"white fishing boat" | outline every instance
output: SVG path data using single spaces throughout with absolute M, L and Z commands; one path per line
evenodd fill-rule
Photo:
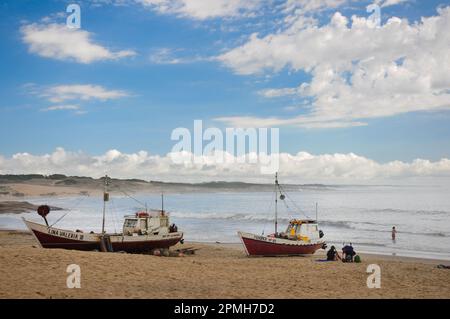
M 158 248 L 168 248 L 182 241 L 183 233 L 178 230 L 175 224 L 170 225 L 169 214 L 165 211 L 163 207 L 159 210 L 142 211 L 131 215 L 125 216 L 123 227 L 121 233 L 107 233 L 105 230 L 105 218 L 106 202 L 109 201 L 108 184 L 108 178 L 106 175 L 105 182 L 102 230 L 101 232 L 84 232 L 80 230 L 70 230 L 53 227 L 49 225 L 46 218 L 50 211 L 50 207 L 46 205 L 40 206 L 37 213 L 44 218 L 45 224 L 36 223 L 22 218 L 25 224 L 34 236 L 41 247 L 46 248 L 57 248 L 79 250 L 121 251 L 138 253 L 151 251 Z

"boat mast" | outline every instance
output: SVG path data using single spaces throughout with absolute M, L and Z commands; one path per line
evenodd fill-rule
M 104 193 L 103 200 L 104 198 L 103 210 L 102 227 L 102 234 L 106 233 L 105 232 L 105 218 L 106 206 L 106 202 L 109 201 L 108 186 L 108 177 L 109 176 L 105 175 L 104 184 Z
M 278 194 L 278 173 L 276 173 L 275 178 L 275 235 L 277 235 L 277 223 L 278 225 L 277 218 L 277 212 Z
M 164 193 L 161 193 L 161 212 L 164 213 Z
M 315 206 L 316 216 L 316 222 L 318 222 L 318 204 L 316 201 L 316 208 Z

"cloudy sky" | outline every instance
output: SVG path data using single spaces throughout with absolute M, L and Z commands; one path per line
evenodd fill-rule
M 179 165 L 172 162 L 169 153 L 176 142 L 171 140 L 171 131 L 178 127 L 193 129 L 193 120 L 202 119 L 205 127 L 275 127 L 280 129 L 280 173 L 292 182 L 358 183 L 448 181 L 450 174 L 450 1 L 389 0 L 367 1 L 339 0 L 113 0 L 78 1 L 81 7 L 81 29 L 68 29 L 66 8 L 72 1 L 12 1 L 0 1 L 0 173 L 59 173 L 99 176 L 105 173 L 118 177 L 137 177 L 147 179 L 198 181 L 209 180 L 268 180 L 254 164 L 212 164 L 205 155 L 204 164 Z M 373 14 L 367 7 L 374 3 L 380 8 L 381 18 L 379 26 Z

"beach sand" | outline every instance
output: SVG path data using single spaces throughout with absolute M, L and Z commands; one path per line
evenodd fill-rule
M 0 298 L 450 298 L 450 270 L 435 268 L 438 264 L 446 262 L 399 257 L 368 255 L 362 255 L 363 262 L 359 264 L 346 264 L 339 262 L 316 262 L 323 257 L 323 252 L 309 257 L 253 258 L 246 257 L 241 246 L 233 244 L 211 244 L 187 243 L 178 246 L 199 248 L 195 255 L 182 257 L 159 257 L 146 255 L 73 251 L 56 249 L 40 249 L 30 233 L 15 231 L 0 231 Z M 66 269 L 69 264 L 78 264 L 81 268 L 81 289 L 69 289 L 66 285 L 67 276 Z M 368 275 L 365 270 L 369 264 L 378 264 L 381 268 L 381 289 L 368 289 L 366 283 Z

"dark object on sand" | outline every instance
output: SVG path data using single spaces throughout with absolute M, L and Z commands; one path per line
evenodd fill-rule
M 106 234 L 104 234 L 100 239 L 100 251 L 105 252 L 114 252 L 110 236 Z
M 199 250 L 199 248 L 187 247 L 189 248 L 178 249 L 174 251 L 179 254 L 180 254 L 180 253 L 184 255 L 194 255 L 195 253 L 195 251 Z
M 173 250 L 165 249 L 156 249 L 152 252 L 154 256 L 173 257 L 183 257 L 189 255 L 193 255 L 197 249 L 199 248 L 195 249 L 191 247 L 190 248 L 186 248 Z
M 153 255 L 156 256 L 161 256 L 161 251 L 159 249 L 155 249 L 153 252 Z
M 165 257 L 170 257 L 170 252 L 168 248 L 164 248 L 162 249 L 161 250 L 161 255 Z
M 450 266 L 449 265 L 439 264 L 437 267 L 437 268 L 442 269 L 450 269 Z

